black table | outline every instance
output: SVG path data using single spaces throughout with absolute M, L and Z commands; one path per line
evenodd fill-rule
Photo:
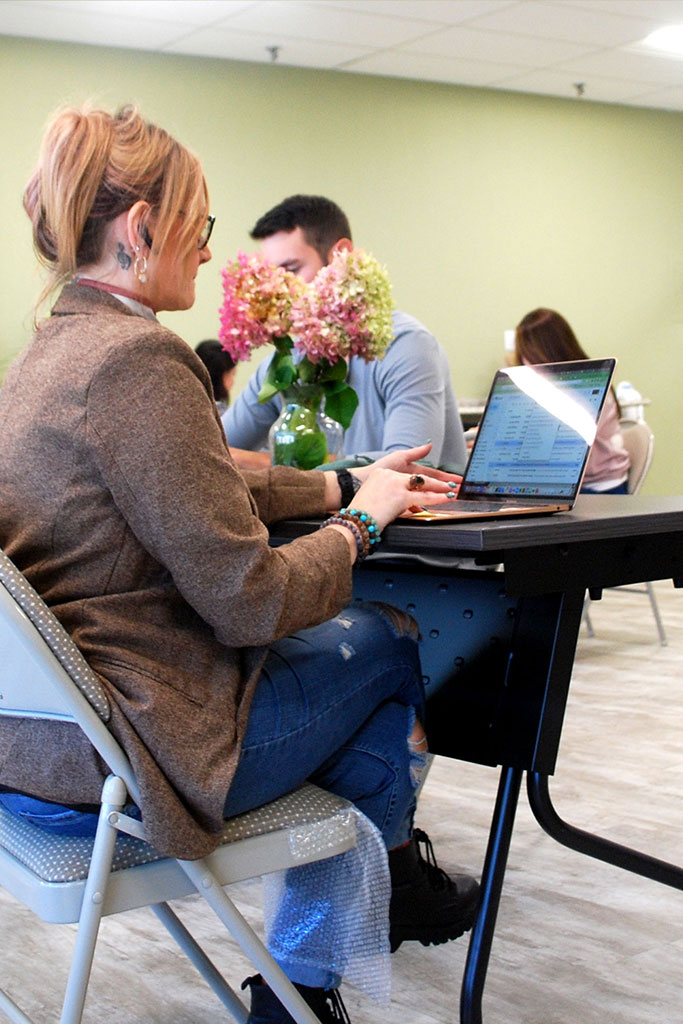
M 683 869 L 576 828 L 559 818 L 550 798 L 548 778 L 554 773 L 586 590 L 597 600 L 603 588 L 666 578 L 683 587 L 683 497 L 583 496 L 572 511 L 552 516 L 435 523 L 401 520 L 384 530 L 382 547 L 354 573 L 354 600 L 384 600 L 411 611 L 420 623 L 422 663 L 428 700 L 426 722 L 431 752 L 500 768 L 500 779 L 482 876 L 480 909 L 472 931 L 460 1000 L 460 1024 L 481 1024 L 483 990 L 521 784 L 526 772 L 528 801 L 538 822 L 555 840 L 578 851 L 682 890 Z M 278 524 L 272 532 L 276 544 L 316 528 L 318 521 L 304 520 Z

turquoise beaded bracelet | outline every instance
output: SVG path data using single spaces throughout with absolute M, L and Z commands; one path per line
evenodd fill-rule
M 320 525 L 320 529 L 324 528 L 333 524 L 341 525 L 352 532 L 356 542 L 358 561 L 362 560 L 369 552 L 370 547 L 369 542 L 366 542 L 357 524 L 338 515 L 333 515 Z
M 321 524 L 321 529 L 335 523 L 344 526 L 352 531 L 356 540 L 359 562 L 370 553 L 373 545 L 379 543 L 382 535 L 378 524 L 372 515 L 364 511 L 351 508 L 343 508 L 333 515 Z
M 381 539 L 381 532 L 378 523 L 371 514 L 359 509 L 351 508 L 342 508 L 339 512 L 340 516 L 349 518 L 361 524 L 361 529 L 364 527 L 367 531 L 370 544 L 378 544 Z

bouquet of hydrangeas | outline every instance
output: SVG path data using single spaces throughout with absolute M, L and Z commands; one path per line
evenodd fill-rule
M 269 343 L 275 346 L 275 352 L 259 394 L 259 401 L 266 402 L 278 392 L 287 391 L 301 397 L 315 395 L 325 398 L 325 413 L 347 429 L 358 404 L 357 394 L 346 382 L 348 357 L 357 355 L 368 362 L 383 356 L 393 336 L 391 287 L 385 270 L 372 256 L 360 250 L 337 251 L 329 265 L 322 268 L 310 284 L 306 284 L 295 274 L 267 263 L 261 256 L 241 253 L 222 270 L 224 298 L 220 311 L 221 326 L 219 336 L 224 348 L 237 360 L 248 359 L 254 349 Z

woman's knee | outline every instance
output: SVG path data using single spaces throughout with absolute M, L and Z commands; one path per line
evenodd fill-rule
M 407 742 L 409 752 L 411 780 L 416 790 L 421 784 L 425 776 L 427 768 L 427 756 L 429 752 L 427 737 L 422 723 L 416 718 Z
M 419 639 L 419 628 L 417 622 L 409 613 L 390 604 L 377 601 L 370 601 L 365 603 L 366 607 L 374 608 L 382 618 L 390 627 L 396 637 L 400 637 L 407 636 L 416 641 Z

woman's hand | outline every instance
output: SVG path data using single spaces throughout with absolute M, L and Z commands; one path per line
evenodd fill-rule
M 409 485 L 408 477 L 415 476 L 422 478 L 424 485 L 415 494 L 415 501 L 407 503 L 404 509 L 428 503 L 432 504 L 455 497 L 462 477 L 418 464 L 416 460 L 425 458 L 431 449 L 431 442 L 415 448 L 398 450 L 385 455 L 370 465 L 350 468 L 350 472 L 363 483 L 379 469 L 388 469 L 404 475 L 403 488 Z M 329 471 L 324 474 L 325 478 L 325 507 L 329 510 L 339 509 L 340 491 L 336 474 Z
M 397 451 L 385 456 L 370 466 L 354 468 L 352 473 L 363 482 L 354 498 L 353 506 L 369 513 L 377 520 L 380 530 L 399 515 L 411 508 L 422 505 L 435 505 L 455 497 L 461 478 L 418 464 L 415 460 L 425 458 L 432 446 L 428 444 L 416 448 Z
M 351 470 L 354 476 L 363 481 L 377 468 L 388 468 L 400 473 L 422 476 L 427 483 L 427 477 L 432 481 L 441 481 L 450 485 L 450 490 L 456 491 L 461 481 L 461 476 L 447 473 L 430 467 L 418 464 L 417 460 L 426 458 L 432 447 L 431 442 L 411 449 L 403 449 L 392 452 L 380 458 L 370 465 L 363 467 L 356 467 Z
M 416 448 L 392 452 L 368 466 L 353 468 L 352 473 L 362 482 L 353 499 L 353 507 L 373 516 L 380 530 L 408 509 L 419 509 L 419 505 L 438 504 L 455 497 L 462 477 L 450 474 L 418 464 L 416 460 L 425 458 L 431 449 L 431 442 Z M 335 509 L 339 508 L 340 490 L 335 473 L 325 472 L 326 508 Z M 357 554 L 355 537 L 345 526 L 332 523 L 330 527 L 345 535 L 350 549 L 352 565 L 356 560 Z

